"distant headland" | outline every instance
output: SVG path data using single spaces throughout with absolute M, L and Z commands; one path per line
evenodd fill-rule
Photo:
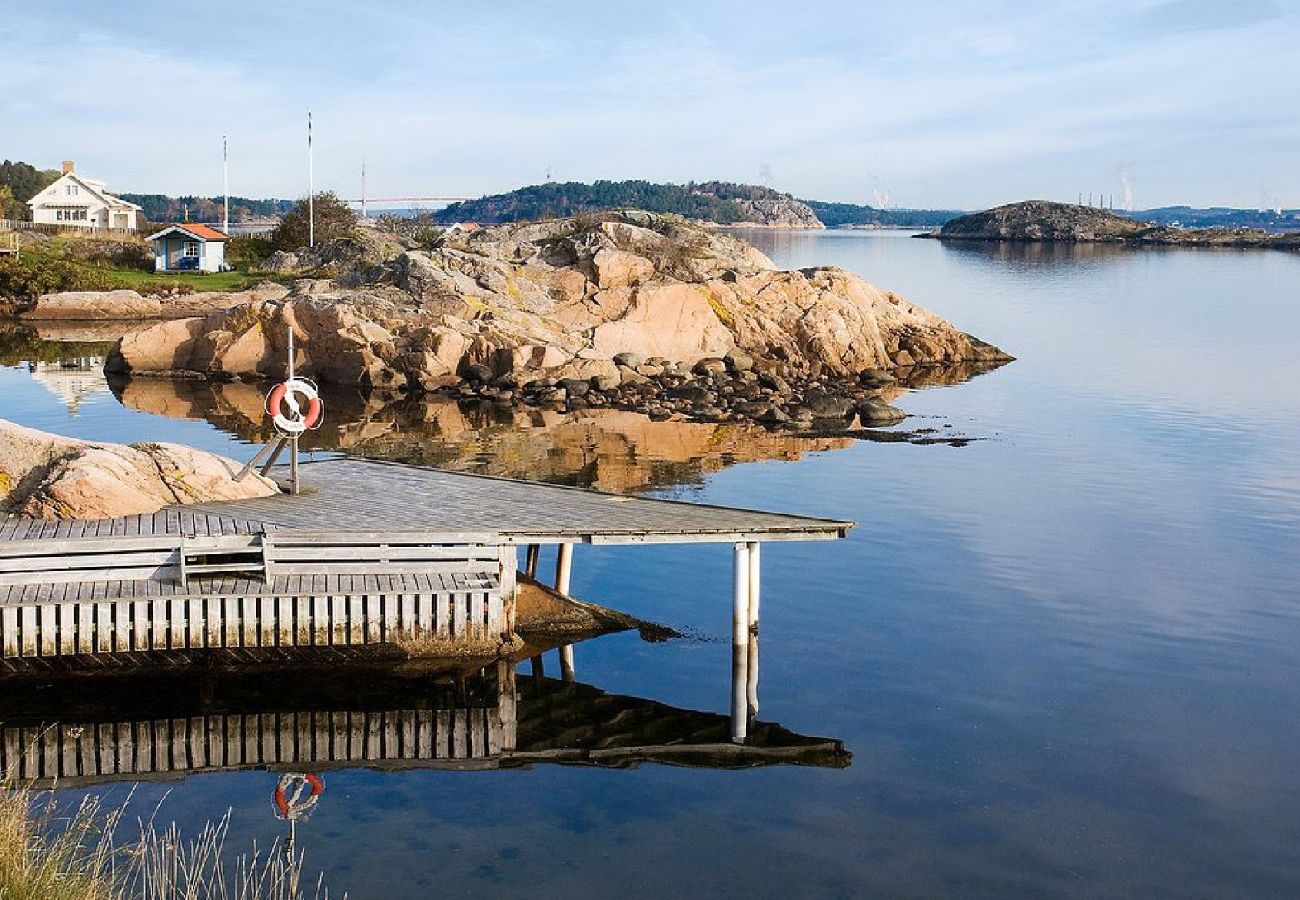
M 1143 245 L 1163 245 L 1300 249 L 1300 231 L 1276 233 L 1260 229 L 1239 227 L 1212 227 L 1192 228 L 1158 224 L 1107 210 L 1080 205 L 1038 200 L 1031 200 L 1003 205 L 950 220 L 938 230 L 917 236 L 951 241 L 1022 242 L 1067 243 L 1104 242 Z

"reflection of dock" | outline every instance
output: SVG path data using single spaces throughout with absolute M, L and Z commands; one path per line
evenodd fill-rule
M 346 767 L 472 770 L 522 766 L 537 763 L 626 767 L 645 762 L 724 768 L 785 764 L 843 767 L 852 759 L 839 741 L 798 735 L 776 724 L 754 723 L 745 745 L 733 744 L 728 716 L 675 708 L 651 700 L 609 694 L 589 685 L 515 674 L 513 663 L 499 662 L 476 674 L 447 684 L 377 672 L 359 673 L 341 669 L 290 671 L 278 682 L 275 702 L 266 701 L 264 676 L 198 674 L 81 680 L 76 691 L 42 691 L 32 686 L 10 690 L 0 707 L 0 767 L 7 776 L 42 787 L 173 778 L 196 772 L 255 768 L 321 771 Z

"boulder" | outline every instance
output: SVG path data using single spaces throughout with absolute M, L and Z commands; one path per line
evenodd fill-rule
M 45 433 L 0 419 L 0 510 L 21 516 L 44 519 L 95 519 L 149 513 L 173 504 L 270 496 L 280 491 L 272 480 L 251 473 L 239 482 L 233 477 L 243 466 L 234 460 L 175 444 L 141 443 L 128 446 L 75 440 Z
M 842 420 L 849 417 L 853 409 L 853 402 L 846 398 L 832 395 L 818 391 L 814 391 L 805 396 L 803 406 L 817 419 L 828 419 Z
M 891 374 L 883 370 L 870 368 L 862 370 L 859 374 L 859 380 L 865 387 L 872 388 L 878 388 L 888 386 L 896 383 L 897 379 Z
M 610 248 L 602 248 L 593 255 L 592 260 L 598 286 L 604 288 L 623 287 L 638 284 L 649 279 L 655 273 L 655 266 L 650 260 L 637 254 Z
M 856 412 L 862 425 L 868 427 L 878 427 L 896 424 L 906 418 L 906 413 L 876 398 L 871 398 L 856 406 Z
M 722 359 L 716 358 L 704 358 L 695 363 L 691 370 L 698 375 L 709 375 L 718 374 L 726 372 L 728 367 L 726 362 Z
M 83 291 L 48 293 L 39 297 L 34 307 L 22 313 L 22 318 L 32 320 L 112 320 L 153 319 L 163 317 L 163 303 L 157 296 L 144 296 L 133 290 L 112 290 L 108 291 Z

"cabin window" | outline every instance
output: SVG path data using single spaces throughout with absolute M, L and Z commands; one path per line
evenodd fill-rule
M 188 258 L 195 258 L 199 257 L 199 241 L 185 241 L 184 246 L 183 255 Z

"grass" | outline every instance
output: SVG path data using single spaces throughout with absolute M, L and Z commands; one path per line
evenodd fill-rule
M 131 799 L 115 809 L 106 809 L 97 797 L 88 797 L 72 809 L 50 796 L 11 786 L 0 787 L 0 900 L 219 900 L 298 900 L 305 897 L 328 900 L 328 893 L 319 878 L 306 895 L 299 884 L 302 856 L 287 856 L 278 843 L 262 854 L 256 848 L 228 864 L 225 851 L 230 815 L 206 824 L 196 839 L 183 840 L 175 823 L 160 831 L 154 816 L 138 820 L 138 836 L 122 842 L 117 839 Z
M 110 277 L 119 287 L 155 292 L 175 287 L 188 288 L 194 291 L 234 291 L 250 287 L 262 281 L 268 280 L 268 276 L 250 274 L 245 267 L 226 272 L 206 274 L 195 273 L 161 274 L 132 268 L 96 267 Z

